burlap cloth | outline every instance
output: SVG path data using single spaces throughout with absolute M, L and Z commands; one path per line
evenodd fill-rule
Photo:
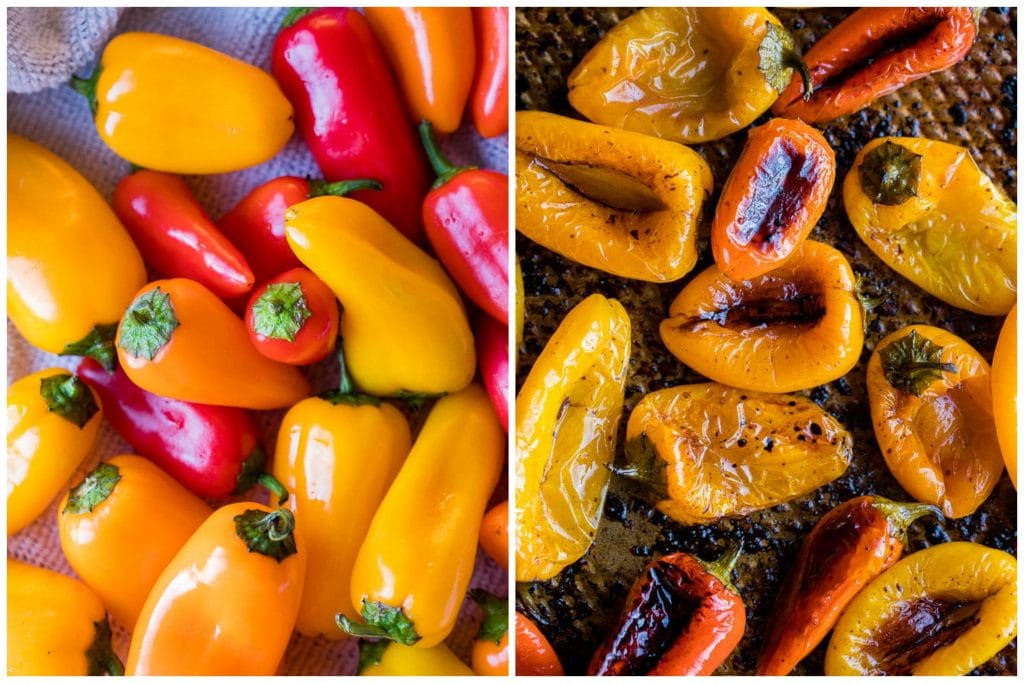
M 116 182 L 129 171 L 129 164 L 112 153 L 98 137 L 84 99 L 63 84 L 72 70 L 85 76 L 99 56 L 88 47 L 105 45 L 110 26 L 117 32 L 150 31 L 192 40 L 269 70 L 272 42 L 286 10 L 269 8 L 229 9 L 193 8 L 135 8 L 124 10 L 8 9 L 8 130 L 34 141 L 63 157 L 109 199 Z M 222 215 L 254 186 L 283 174 L 319 177 L 318 169 L 302 141 L 296 135 L 277 156 L 263 165 L 235 173 L 185 179 L 205 209 L 214 219 Z M 312 639 L 295 634 L 283 659 L 281 672 L 290 675 L 353 674 L 358 652 L 353 641 L 331 642 L 322 638 Z M 31 563 L 73 575 L 61 551 L 56 531 L 56 501 L 35 523 L 8 540 L 8 555 Z M 482 140 L 468 123 L 440 144 L 454 164 L 475 164 L 507 173 L 507 137 Z M 54 366 L 73 368 L 78 359 L 55 357 L 32 348 L 8 321 L 7 368 L 8 383 L 37 370 Z M 447 645 L 466 661 L 481 614 L 468 600 Z M 102 458 L 131 450 L 107 423 L 103 425 L 94 451 L 72 479 L 75 483 Z M 508 589 L 508 575 L 479 551 L 472 585 L 506 596 Z M 264 445 L 271 453 L 282 411 L 263 414 Z M 329 362 L 310 369 L 315 388 L 327 388 L 335 378 Z M 116 650 L 123 658 L 128 652 L 128 634 L 123 624 L 113 623 Z M 503 500 L 507 480 L 503 477 L 494 498 Z M 55 85 L 30 95 L 9 92 L 34 90 Z

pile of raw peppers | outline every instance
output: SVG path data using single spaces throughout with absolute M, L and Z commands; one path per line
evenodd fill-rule
M 508 505 L 487 509 L 505 466 L 508 410 L 508 178 L 494 171 L 453 167 L 441 153 L 434 135 L 454 132 L 466 118 L 486 138 L 507 130 L 507 9 L 323 9 L 290 11 L 274 42 L 271 74 L 201 45 L 162 35 L 124 32 L 107 43 L 94 75 L 71 83 L 95 114 L 96 134 L 134 169 L 118 184 L 109 203 L 69 163 L 30 140 L 8 133 L 8 314 L 23 339 L 46 353 L 83 357 L 74 372 L 55 367 L 17 379 L 8 389 L 8 539 L 34 521 L 65 490 L 56 512 L 60 546 L 77 579 L 8 558 L 8 674 L 271 675 L 277 673 L 293 630 L 310 637 L 360 637 L 359 671 L 366 674 L 504 674 L 508 671 L 507 598 L 468 590 L 479 545 L 507 571 Z M 269 160 L 298 128 L 324 178 L 279 177 L 255 188 L 226 215 L 211 220 L 179 175 L 231 172 Z M 467 596 L 482 622 L 469 668 L 444 645 Z M 68 481 L 91 452 L 104 418 L 134 452 L 108 455 L 79 481 Z M 263 445 L 255 411 L 286 409 L 275 444 Z M 305 368 L 337 366 L 338 385 L 316 394 Z M 126 662 L 114 655 L 108 613 L 132 634 Z M 271 493 L 266 506 L 245 496 L 257 484 Z

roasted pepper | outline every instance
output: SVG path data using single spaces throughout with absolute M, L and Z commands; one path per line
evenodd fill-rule
M 509 384 L 508 328 L 487 316 L 480 316 L 476 324 L 476 352 L 479 363 L 480 376 L 502 425 L 506 432 L 508 431 L 509 408 L 511 399 L 511 388 Z
M 725 661 L 742 638 L 746 623 L 745 605 L 729 578 L 740 555 L 739 544 L 714 563 L 708 564 L 687 553 L 672 553 L 651 561 L 633 584 L 618 622 L 591 660 L 588 675 L 709 676 Z
M 477 675 L 486 676 L 507 676 L 509 672 L 509 615 L 507 598 L 500 598 L 478 589 L 471 589 L 470 596 L 484 612 L 484 617 L 474 641 L 471 656 L 472 668 Z
M 472 7 L 472 14 L 476 46 L 476 69 L 469 104 L 472 120 L 477 131 L 484 139 L 504 134 L 508 128 L 509 77 L 509 42 L 508 7 L 498 7 Z
M 1017 563 L 1015 558 L 1004 552 L 973 543 L 951 542 L 930 547 L 907 556 L 873 581 L 858 594 L 843 613 L 835 627 L 825 658 L 825 675 L 909 675 L 950 676 L 967 674 L 995 655 L 1015 638 L 1017 630 Z
M 379 192 L 357 192 L 353 197 L 371 206 L 415 242 L 422 238 L 420 201 L 428 189 L 426 161 L 416 139 L 415 129 L 409 122 L 384 54 L 364 16 L 353 8 L 297 8 L 288 14 L 273 46 L 272 72 L 295 107 L 298 129 L 327 181 L 374 178 L 383 185 Z
M 64 369 L 52 368 L 31 374 L 13 383 L 7 390 L 7 535 L 11 536 L 35 520 L 49 505 L 92 449 L 102 420 L 102 412 L 95 395 L 85 383 Z
M 516 402 L 516 449 L 514 469 L 515 481 L 516 581 L 533 581 L 551 578 L 584 555 L 591 545 L 601 517 L 622 409 L 631 345 L 631 327 L 627 313 L 619 302 L 595 293 L 575 306 L 560 324 L 537 359 L 522 386 Z
M 389 638 L 405 645 L 429 649 L 444 640 L 453 629 L 473 571 L 479 529 L 485 509 L 504 464 L 505 437 L 483 388 L 473 383 L 460 392 L 443 397 L 433 406 L 402 468 L 376 511 L 352 570 L 351 602 L 366 622 L 364 626 L 339 613 L 338 626 L 352 635 Z
M 929 74 L 950 68 L 964 58 L 972 45 L 978 27 L 970 7 L 866 7 L 855 11 L 811 47 L 803 57 L 810 74 L 810 85 L 793 77 L 772 108 L 774 115 L 801 119 L 810 123 L 820 123 L 860 110 L 879 98 Z
M 835 380 L 849 372 L 859 359 L 864 340 L 861 306 L 855 292 L 856 281 L 849 262 L 841 252 L 823 243 L 806 240 L 782 266 L 751 280 L 736 283 L 714 265 L 692 279 L 672 302 L 667 319 L 660 326 L 661 339 L 672 354 L 705 377 L 738 388 L 778 393 L 807 389 Z
M 306 547 L 300 531 L 295 529 L 292 513 L 283 507 L 273 510 L 259 503 L 241 502 L 218 508 L 195 532 L 165 568 L 146 601 L 132 635 L 126 667 L 127 675 L 268 676 L 275 674 L 294 627 L 301 597 L 306 561 Z
M 1016 489 L 1017 459 L 1018 455 L 1017 448 L 1018 413 L 1017 402 L 1017 307 L 1015 303 L 1003 324 L 993 356 L 991 381 L 993 397 L 993 408 L 997 437 L 1009 477 Z
M 164 569 L 191 536 L 212 512 L 210 507 L 178 484 L 158 467 L 144 458 L 134 455 L 118 455 L 98 465 L 67 493 L 59 505 L 57 519 L 61 549 L 75 573 L 97 594 L 112 615 L 130 630 L 134 626 L 150 591 Z
M 984 315 L 1005 315 L 1016 301 L 1017 205 L 977 167 L 966 148 L 925 138 L 879 138 L 868 143 L 857 156 L 843 184 L 843 202 L 851 223 L 867 246 L 889 266 L 927 292 L 956 307 Z
M 125 314 L 117 333 L 118 358 L 130 380 L 141 388 L 161 396 L 198 403 L 260 409 L 270 409 L 290 406 L 311 393 L 308 381 L 296 368 L 269 360 L 255 349 L 249 341 L 245 326 L 217 296 L 193 280 L 179 279 L 153 281 L 141 289 Z
M 673 281 L 686 275 L 697 261 L 696 231 L 703 204 L 714 183 L 709 166 L 696 152 L 674 143 L 542 112 L 518 112 L 516 116 L 516 227 L 523 235 L 571 260 L 619 276 L 655 282 Z
M 515 318 L 515 341 L 517 346 L 522 343 L 524 327 L 525 327 L 525 299 L 524 284 L 520 262 L 518 256 L 516 256 L 516 262 L 515 305 L 516 305 Z
M 698 7 L 694 8 L 657 7 L 644 9 L 619 22 L 592 48 L 568 78 L 569 100 L 575 109 L 592 121 L 689 144 L 719 139 L 743 129 L 769 108 L 789 80 L 794 68 L 803 68 L 791 39 L 776 17 L 763 8 Z
M 334 349 L 337 337 L 339 318 L 338 305 L 333 293 L 327 285 L 307 269 L 299 267 L 281 273 L 254 290 L 246 307 L 245 324 L 251 340 L 258 351 L 272 360 L 294 365 L 310 365 L 326 358 Z
M 113 340 L 117 322 L 137 291 L 146 281 L 146 271 L 140 254 L 113 211 L 91 184 L 57 155 L 23 138 L 7 133 L 7 292 L 8 316 L 20 333 L 33 345 L 49 353 L 92 356 L 112 369 L 115 359 Z
M 517 610 L 515 614 L 515 627 L 516 631 L 515 646 L 515 675 L 520 676 L 564 676 L 564 670 L 556 654 L 548 641 L 535 624 Z
M 940 513 L 934 506 L 898 503 L 876 496 L 860 496 L 838 505 L 821 518 L 805 541 L 777 597 L 771 614 L 768 635 L 758 663 L 757 675 L 785 676 L 825 638 L 849 603 L 865 585 L 891 566 L 899 559 L 906 544 L 906 531 L 910 524 L 923 515 Z
M 353 566 L 374 514 L 412 447 L 410 429 L 406 418 L 394 406 L 354 392 L 342 358 L 340 389 L 298 403 L 287 412 L 279 429 L 273 474 L 291 493 L 288 504 L 306 541 L 307 567 L 303 594 L 296 627 L 302 634 L 312 637 L 320 635 L 333 640 L 344 636 L 335 623 L 335 615 L 340 612 L 352 619 L 358 618 L 358 610 L 352 607 L 350 589 Z M 366 460 L 372 453 L 372 464 Z
M 713 383 L 674 387 L 649 393 L 638 403 L 629 418 L 626 435 L 625 464 L 616 471 L 649 485 L 658 499 L 657 508 L 682 524 L 706 524 L 722 517 L 744 515 L 800 497 L 842 476 L 852 458 L 852 437 L 837 420 L 806 398 L 739 390 Z
M 474 375 L 476 363 L 474 341 L 459 294 L 439 263 L 413 244 L 373 209 L 353 199 L 320 196 L 289 208 L 286 217 L 286 232 L 289 243 L 299 259 L 329 286 L 345 308 L 340 321 L 343 351 L 353 379 L 359 388 L 375 395 L 394 395 L 403 392 L 434 394 L 457 391 L 467 385 Z
M 36 567 L 7 558 L 7 676 L 41 675 L 52 676 L 121 675 L 124 670 L 112 647 L 110 626 L 99 598 L 81 582 L 53 571 Z
M 487 511 L 483 519 L 480 530 L 480 546 L 493 561 L 507 571 L 509 558 L 509 509 L 508 500 L 496 505 Z
M 947 517 L 957 518 L 972 514 L 994 489 L 1003 469 L 993 416 L 989 365 L 967 342 L 944 330 L 926 325 L 911 325 L 891 334 L 878 343 L 867 365 L 867 390 L 876 439 L 891 473 L 905 490 L 918 501 L 938 505 Z
M 294 132 L 292 107 L 270 75 L 256 67 L 196 43 L 169 36 L 131 31 L 115 36 L 105 47 L 99 64 L 90 79 L 72 79 L 72 87 L 88 99 L 100 138 L 118 155 L 140 167 L 179 174 L 208 174 L 234 171 L 262 163 L 277 154 Z
M 362 640 L 359 644 L 359 659 L 357 674 L 363 676 L 472 676 L 474 672 L 468 667 L 443 644 L 428 648 L 420 648 L 403 645 L 389 640 L 373 641 Z
M 733 280 L 749 280 L 770 271 L 784 263 L 807 237 L 823 214 L 834 183 L 836 167 L 834 152 L 820 132 L 797 120 L 774 119 L 750 131 L 745 147 L 724 186 L 716 209 L 711 232 L 711 245 L 715 260 L 720 270 Z

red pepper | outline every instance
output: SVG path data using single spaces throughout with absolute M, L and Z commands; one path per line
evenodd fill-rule
M 250 337 L 258 351 L 272 360 L 295 365 L 309 365 L 323 359 L 333 351 L 337 336 L 339 320 L 338 303 L 332 291 L 308 269 L 300 267 L 286 271 L 255 289 L 250 298 L 246 310 L 245 321 Z
M 120 367 L 109 373 L 93 359 L 85 358 L 75 371 L 99 396 L 105 417 L 136 453 L 151 460 L 193 493 L 206 498 L 221 499 L 244 492 L 259 482 L 280 497 L 285 491 L 273 478 L 263 472 L 265 457 L 259 443 L 259 430 L 250 412 L 237 408 L 197 404 L 158 396 L 135 386 Z
M 112 207 L 139 249 L 145 262 L 166 277 L 185 277 L 201 283 L 221 298 L 231 298 L 247 293 L 254 284 L 254 275 L 245 258 L 218 229 L 206 214 L 182 179 L 174 175 L 148 170 L 140 170 L 123 178 L 113 192 Z
M 508 431 L 509 400 L 511 394 L 509 380 L 508 328 L 487 316 L 479 316 L 476 325 L 476 348 L 481 378 L 495 408 L 497 414 L 506 432 Z
M 364 16 L 352 8 L 299 8 L 288 14 L 273 47 L 272 73 L 293 106 L 299 130 L 327 181 L 374 178 L 384 185 L 380 192 L 359 192 L 352 196 L 372 207 L 413 241 L 421 241 L 422 227 L 418 209 L 428 185 L 425 160 L 416 143 L 415 132 L 407 120 L 404 107 L 386 59 Z
M 482 137 L 491 138 L 506 132 L 508 128 L 508 77 L 509 35 L 507 7 L 472 7 L 477 61 L 475 78 L 470 98 L 470 107 L 473 123 Z
M 438 178 L 423 203 L 422 216 L 428 239 L 441 262 L 466 296 L 490 316 L 506 325 L 508 321 L 508 177 L 503 174 L 474 167 L 455 168 L 441 154 L 428 121 L 420 124 L 420 136 Z
M 742 637 L 746 621 L 744 604 L 728 578 L 739 556 L 739 545 L 710 566 L 687 553 L 673 553 L 649 562 L 627 596 L 626 605 L 617 627 L 595 654 L 590 664 L 588 675 L 710 675 L 725 661 Z

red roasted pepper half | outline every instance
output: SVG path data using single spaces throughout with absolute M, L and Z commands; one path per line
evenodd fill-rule
M 298 128 L 327 181 L 375 178 L 384 186 L 379 192 L 357 192 L 352 197 L 365 202 L 416 243 L 423 236 L 419 207 L 428 185 L 426 164 L 385 57 L 364 16 L 352 8 L 299 8 L 289 13 L 275 41 L 272 58 L 272 73 L 294 108 Z
M 254 275 L 246 259 L 209 218 L 182 179 L 175 175 L 142 169 L 124 177 L 115 188 L 112 198 L 112 207 L 132 238 L 146 262 L 163 276 L 189 278 L 202 284 L 223 300 L 247 293 L 254 285 Z
M 474 82 L 470 97 L 470 109 L 474 126 L 482 137 L 491 138 L 506 132 L 508 128 L 509 46 L 508 7 L 473 7 L 472 12 L 476 44 L 476 54 L 477 62 Z
M 320 361 L 333 351 L 338 332 L 339 316 L 337 299 L 329 287 L 306 268 L 300 267 L 286 271 L 255 289 L 246 308 L 245 321 L 250 337 L 258 351 L 273 360 L 294 365 L 307 365 Z
M 508 324 L 508 178 L 505 174 L 473 167 L 455 167 L 446 160 L 438 147 L 429 122 L 420 123 L 420 136 L 437 177 L 432 189 L 423 202 L 422 217 L 427 236 L 438 258 L 466 296 L 495 320 Z
M 501 423 L 507 433 L 508 429 L 509 404 L 511 393 L 509 379 L 508 328 L 489 317 L 481 315 L 477 318 L 475 330 L 476 348 L 481 378 Z
M 631 589 L 618 625 L 594 655 L 588 671 L 588 675 L 710 675 L 724 662 L 742 638 L 746 625 L 745 606 L 729 578 L 740 554 L 739 544 L 714 563 L 707 564 L 687 553 L 673 553 L 651 561 Z

